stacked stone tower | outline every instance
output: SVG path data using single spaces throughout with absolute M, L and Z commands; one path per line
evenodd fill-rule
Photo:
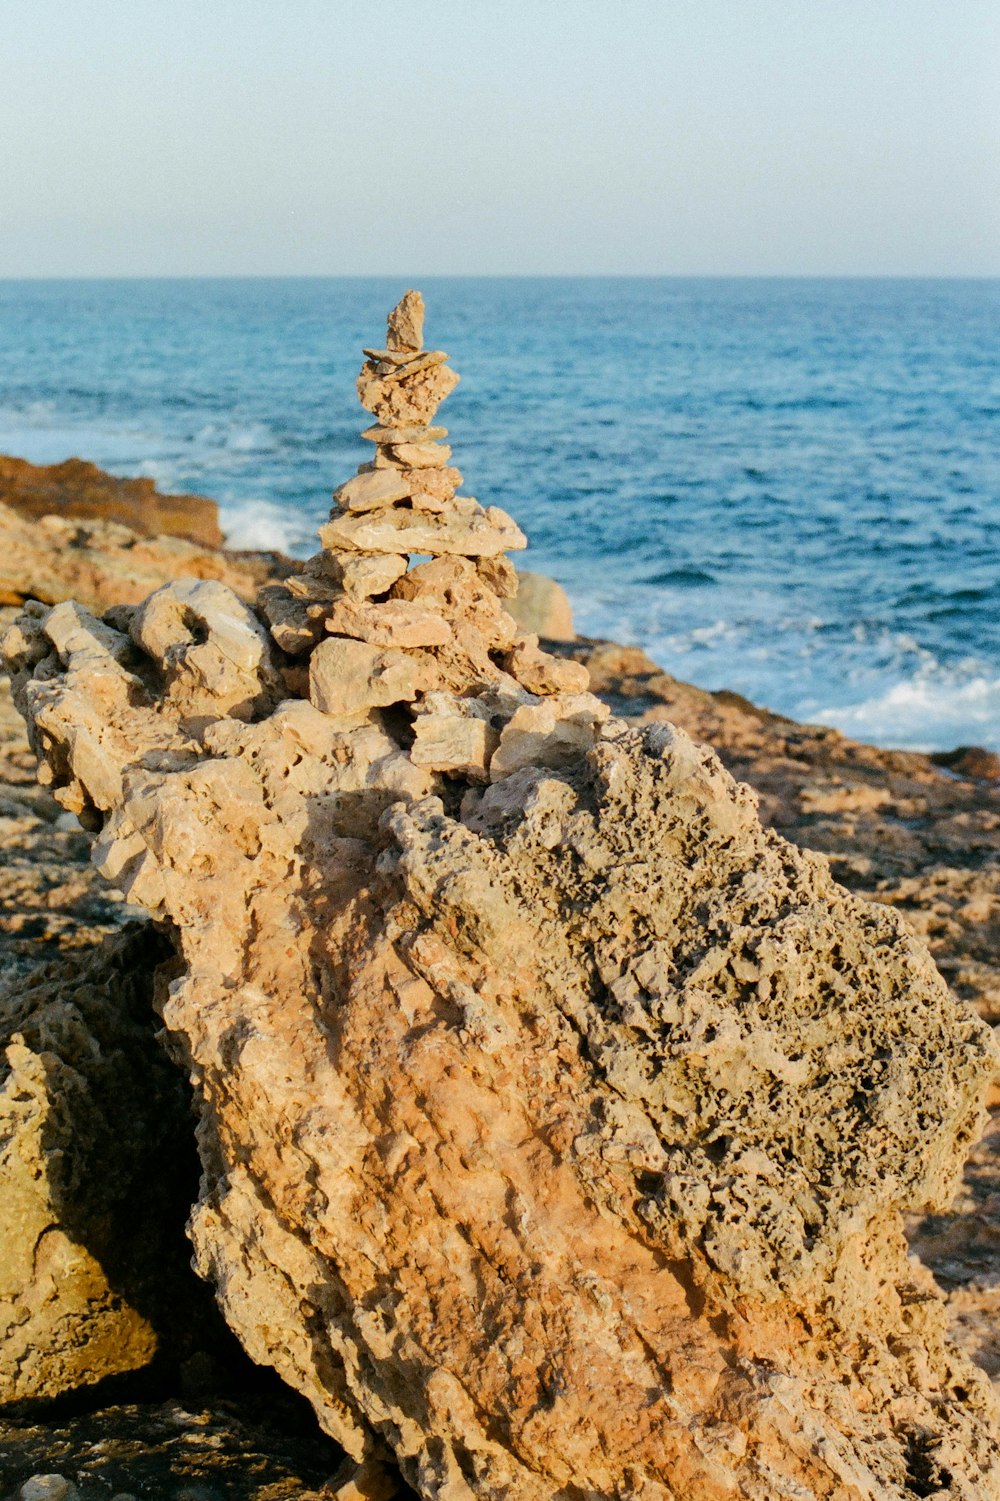
M 516 574 L 506 552 L 526 546 L 523 534 L 506 512 L 458 493 L 463 477 L 451 464 L 446 428 L 432 425 L 439 405 L 459 381 L 444 352 L 423 349 L 423 299 L 409 290 L 389 316 L 385 348 L 368 348 L 357 384 L 361 403 L 376 419 L 361 435 L 374 446 L 374 457 L 336 490 L 330 521 L 319 532 L 324 549 L 308 561 L 302 573 L 263 591 L 259 603 L 277 642 L 288 654 L 308 660 L 308 696 L 317 708 L 350 726 L 379 712 L 406 705 L 410 722 L 395 720 L 412 762 L 426 769 L 485 781 L 505 776 L 522 764 L 557 761 L 590 743 L 607 712 L 588 692 L 586 668 L 540 651 L 537 637 L 521 633 L 501 602 L 516 593 Z

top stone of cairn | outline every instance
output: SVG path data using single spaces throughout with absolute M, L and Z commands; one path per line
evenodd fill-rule
M 423 346 L 424 301 L 419 291 L 408 290 L 389 316 L 387 330 L 387 349 L 394 351 L 408 351 L 419 352 Z

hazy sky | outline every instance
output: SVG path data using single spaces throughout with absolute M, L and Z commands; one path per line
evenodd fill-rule
M 0 92 L 0 276 L 49 275 L 471 273 L 1000 274 L 1000 0 L 395 0 L 15 0 L 3 8 L 3 83 Z

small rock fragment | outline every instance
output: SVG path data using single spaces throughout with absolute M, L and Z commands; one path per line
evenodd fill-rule
M 505 667 L 529 692 L 540 695 L 585 692 L 589 685 L 589 674 L 585 666 L 575 661 L 556 657 L 540 650 L 537 635 L 532 633 L 519 636 L 505 658 Z
M 345 511 L 363 512 L 388 506 L 408 497 L 411 489 L 408 480 L 397 471 L 389 469 L 359 474 L 338 488 L 334 493 L 334 501 Z
M 417 469 L 438 468 L 447 466 L 452 452 L 450 447 L 446 444 L 434 442 L 403 442 L 392 445 L 389 451 L 393 462 L 403 467 L 409 467 Z
M 32 1477 L 23 1483 L 18 1493 L 21 1501 L 74 1501 L 79 1493 L 75 1485 L 64 1476 L 57 1474 L 40 1474 Z
M 499 745 L 490 765 L 491 781 L 498 781 L 527 766 L 561 767 L 590 750 L 596 742 L 602 725 L 608 718 L 609 711 L 605 705 L 588 693 L 580 693 L 562 700 L 548 700 L 519 707 L 501 732 Z
M 310 700 L 317 708 L 330 715 L 352 715 L 378 707 L 412 701 L 421 687 L 432 682 L 427 673 L 415 659 L 400 651 L 379 649 L 364 642 L 338 638 L 320 642 L 310 658 Z
M 446 693 L 430 693 L 425 697 L 414 723 L 414 742 L 410 750 L 410 758 L 418 765 L 434 771 L 464 775 L 475 781 L 488 781 L 489 763 L 500 739 L 488 707 L 476 698 L 463 699 Z
M 376 645 L 415 648 L 445 645 L 453 634 L 448 624 L 439 613 L 404 599 L 393 599 L 377 603 L 356 601 L 344 596 L 331 607 L 325 623 L 327 632 L 350 637 Z
M 477 570 L 484 583 L 501 599 L 510 600 L 517 595 L 519 587 L 519 576 L 512 562 L 503 554 L 497 554 L 492 557 L 480 559 L 477 564 Z
M 434 440 L 447 437 L 447 428 L 419 424 L 410 426 L 373 426 L 363 430 L 360 436 L 383 447 L 390 446 L 394 448 L 412 445 L 437 447 Z
M 452 554 L 470 557 L 491 556 L 510 548 L 526 546 L 524 535 L 512 520 L 496 508 L 467 517 L 438 517 L 425 513 L 397 510 L 356 515 L 338 515 L 320 529 L 320 536 L 325 545 L 335 548 L 352 548 L 366 552 Z

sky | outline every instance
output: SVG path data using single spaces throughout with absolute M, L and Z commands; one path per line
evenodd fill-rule
M 4 8 L 4 73 L 0 101 L 0 276 L 596 274 L 662 275 L 1000 275 L 1000 4 L 995 0 L 455 0 L 73 0 L 15 0 Z

